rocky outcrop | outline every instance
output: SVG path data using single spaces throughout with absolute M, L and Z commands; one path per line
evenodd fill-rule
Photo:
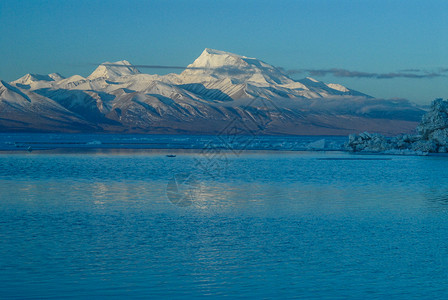
M 415 154 L 438 153 L 448 153 L 448 100 L 437 99 L 432 102 L 430 110 L 425 114 L 416 129 L 417 134 L 409 135 L 402 135 L 394 137 L 386 137 L 379 134 L 374 134 L 366 132 L 356 135 L 350 135 L 346 147 L 349 151 L 358 152 L 384 153 L 391 154 Z

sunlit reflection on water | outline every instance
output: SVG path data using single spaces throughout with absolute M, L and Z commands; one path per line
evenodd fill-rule
M 253 153 L 230 157 L 228 167 L 212 177 L 197 168 L 197 154 L 179 152 L 175 158 L 167 158 L 165 153 L 113 154 L 0 155 L 0 240 L 0 293 L 4 298 L 71 297 L 140 297 L 195 298 L 203 296 L 220 297 L 280 298 L 349 297 L 401 298 L 410 296 L 440 298 L 447 295 L 448 271 L 448 190 L 447 157 L 386 157 L 382 159 L 351 159 L 343 153 Z M 182 207 L 173 204 L 167 195 L 168 182 L 177 174 L 195 174 L 198 183 L 189 185 L 195 189 L 192 204 Z M 180 187 L 175 192 L 182 196 Z

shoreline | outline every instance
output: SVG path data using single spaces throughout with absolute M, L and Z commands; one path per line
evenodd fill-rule
M 136 150 L 181 151 L 206 151 L 210 152 L 225 151 L 239 152 L 252 150 L 257 151 L 339 151 L 343 150 L 348 138 L 339 136 L 244 136 L 238 135 L 204 136 L 178 135 L 174 136 L 136 135 L 96 135 L 62 134 L 0 134 L 0 153 L 11 152 L 32 152 L 37 151 L 41 152 L 58 151 L 83 152 L 90 151 Z

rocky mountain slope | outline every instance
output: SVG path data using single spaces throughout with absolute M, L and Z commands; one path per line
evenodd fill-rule
M 293 80 L 279 69 L 260 60 L 213 49 L 205 49 L 199 57 L 180 74 L 157 75 L 143 74 L 128 61 L 106 62 L 100 65 L 87 78 L 77 75 L 66 78 L 57 73 L 45 75 L 28 74 L 10 83 L 0 82 L 0 131 L 108 132 L 163 133 L 170 134 L 193 133 L 200 134 L 218 134 L 231 124 L 243 134 L 298 134 L 341 135 L 368 130 L 389 134 L 408 131 L 414 128 L 422 113 L 420 109 L 405 101 L 388 101 L 376 99 L 338 84 L 327 84 L 311 78 Z

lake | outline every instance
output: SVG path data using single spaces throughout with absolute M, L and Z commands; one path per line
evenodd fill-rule
M 211 149 L 96 149 L 92 147 L 87 151 L 4 151 L 0 156 L 0 297 L 5 299 L 46 298 L 154 298 L 184 299 L 195 298 L 443 298 L 448 296 L 448 156 L 409 156 L 355 155 L 339 151 L 282 151 Z

